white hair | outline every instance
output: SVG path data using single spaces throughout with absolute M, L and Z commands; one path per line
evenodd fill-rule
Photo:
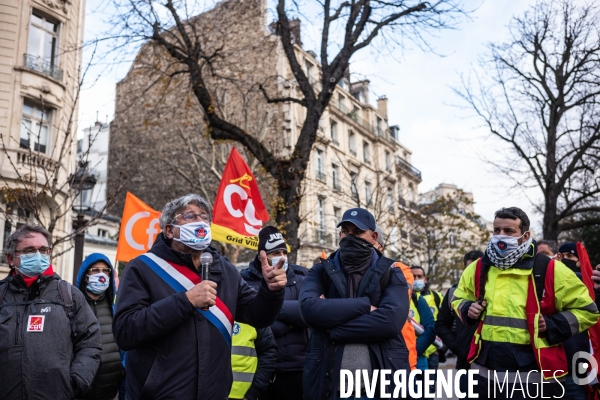
M 196 194 L 188 194 L 173 200 L 166 204 L 162 211 L 159 221 L 160 228 L 164 231 L 166 225 L 170 224 L 174 221 L 176 216 L 182 212 L 191 204 L 195 205 L 205 210 L 209 215 L 209 219 L 212 219 L 211 212 L 212 212 L 210 204 L 202 197 Z

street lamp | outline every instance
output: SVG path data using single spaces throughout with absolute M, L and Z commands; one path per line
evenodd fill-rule
M 77 218 L 73 228 L 76 230 L 75 241 L 75 248 L 73 272 L 73 282 L 75 282 L 81 265 L 83 261 L 83 254 L 85 231 L 83 228 L 85 226 L 84 215 L 83 213 L 91 209 L 89 204 L 84 205 L 83 202 L 84 192 L 87 192 L 93 189 L 97 181 L 96 177 L 87 168 L 89 163 L 80 161 L 76 173 L 71 175 L 69 178 L 69 182 L 71 189 L 78 193 L 79 193 L 80 201 L 79 207 L 73 205 L 73 210 L 77 212 Z

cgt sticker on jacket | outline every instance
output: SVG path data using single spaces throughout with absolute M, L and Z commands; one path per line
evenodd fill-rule
M 37 315 L 30 315 L 28 319 L 27 330 L 27 332 L 42 332 L 44 326 L 45 316 Z

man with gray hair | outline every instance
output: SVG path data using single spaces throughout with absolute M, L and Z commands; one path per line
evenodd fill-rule
M 263 280 L 257 292 L 242 279 L 237 269 L 211 246 L 211 208 L 206 200 L 196 194 L 189 194 L 169 202 L 164 208 L 160 220 L 161 231 L 149 252 L 129 262 L 120 284 L 113 326 L 114 333 L 118 346 L 127 352 L 126 372 L 127 378 L 127 397 L 131 399 L 226 399 L 233 380 L 231 368 L 231 338 L 234 319 L 258 328 L 268 327 L 274 322 L 283 304 L 285 287 L 287 282 L 283 257 L 276 265 L 270 266 L 263 250 L 260 254 Z M 210 261 L 210 278 L 201 280 L 200 268 Z
M 91 385 L 99 365 L 102 350 L 99 324 L 82 293 L 55 273 L 51 264 L 51 234 L 40 225 L 23 225 L 8 238 L 6 245 L 6 257 L 11 269 L 9 276 L 0 281 L 0 399 L 71 399 L 84 394 Z

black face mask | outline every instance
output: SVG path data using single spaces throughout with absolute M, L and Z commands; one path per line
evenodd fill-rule
M 568 259 L 563 258 L 561 261 L 563 263 L 570 269 L 574 272 L 581 272 L 581 270 L 580 266 L 576 265 L 580 262 Z
M 344 267 L 355 267 L 362 266 L 371 261 L 373 245 L 367 241 L 352 234 L 350 234 L 341 240 L 339 245 L 340 259 Z

